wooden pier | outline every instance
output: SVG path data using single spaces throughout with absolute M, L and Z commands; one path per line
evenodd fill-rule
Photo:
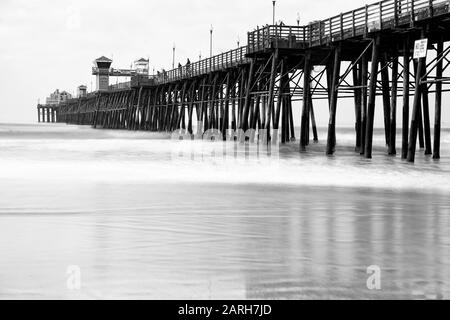
M 336 144 L 336 117 L 339 99 L 354 99 L 355 119 L 355 150 L 366 158 L 372 158 L 374 118 L 377 99 L 382 103 L 387 154 L 400 156 L 413 163 L 418 141 L 425 154 L 439 160 L 440 147 L 442 93 L 449 91 L 450 78 L 443 75 L 450 64 L 448 57 L 450 49 L 444 42 L 450 41 L 450 2 L 446 0 L 387 0 L 304 26 L 268 25 L 249 32 L 246 46 L 144 79 L 137 76 L 127 85 L 93 93 L 86 97 L 70 100 L 56 108 L 56 120 L 63 123 L 85 125 L 104 128 L 172 132 L 179 129 L 191 133 L 216 129 L 224 135 L 229 131 L 264 133 L 269 142 L 275 129 L 280 135 L 281 144 L 296 140 L 292 107 L 294 101 L 302 101 L 300 141 L 300 150 L 306 150 L 310 142 L 318 140 L 313 102 L 321 98 L 329 103 L 329 118 L 326 154 L 334 155 Z M 420 56 L 414 59 L 416 40 L 428 39 L 425 51 L 429 57 Z M 433 140 L 431 134 L 430 93 L 435 98 L 434 135 Z M 396 131 L 402 125 L 402 146 L 396 146 Z M 402 124 L 396 124 L 397 113 L 402 113 Z M 47 107 L 37 106 L 41 113 Z M 410 95 L 415 98 L 410 106 Z

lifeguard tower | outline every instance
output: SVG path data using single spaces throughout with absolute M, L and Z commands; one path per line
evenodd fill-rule
M 104 56 L 102 56 L 94 61 L 93 75 L 97 75 L 96 84 L 97 91 L 107 91 L 109 90 L 109 86 L 110 68 L 113 61 L 110 59 Z

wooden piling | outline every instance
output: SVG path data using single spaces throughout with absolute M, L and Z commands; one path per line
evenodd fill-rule
M 433 159 L 440 159 L 440 151 L 441 129 L 441 116 L 442 94 L 442 82 L 438 81 L 436 84 L 435 103 L 435 111 L 434 134 L 434 142 L 433 155 Z M 441 58 L 436 65 L 436 78 L 441 80 L 443 73 L 443 62 Z M 437 43 L 437 56 L 439 57 L 443 52 L 443 38 L 441 37 Z
M 318 137 L 318 133 L 317 128 L 315 116 L 313 102 L 312 96 L 310 93 L 309 97 L 310 103 L 309 101 L 310 107 L 311 122 L 313 134 L 313 140 L 316 144 L 319 140 Z
M 303 75 L 303 105 L 301 121 L 300 147 L 301 151 L 305 151 L 306 147 L 308 144 L 309 122 L 310 110 L 309 111 L 310 105 L 310 97 L 311 91 L 310 93 L 311 82 L 310 78 L 312 69 L 311 62 L 311 56 L 308 52 L 305 56 L 304 70 Z
M 389 152 L 388 150 L 389 155 L 396 155 L 396 133 L 397 127 L 396 123 L 397 111 L 397 102 L 398 80 L 397 82 L 398 74 L 398 57 L 394 57 L 392 64 L 392 74 L 391 97 L 390 121 L 389 140 Z
M 368 110 L 367 113 L 366 135 L 365 154 L 366 159 L 372 159 L 373 130 L 374 126 L 374 118 L 376 98 L 376 92 L 378 69 L 380 45 L 380 37 L 378 36 L 374 39 L 372 51 L 371 70 L 371 74 L 369 88 Z
M 409 92 L 410 81 L 409 83 L 410 75 L 410 53 L 409 38 L 407 37 L 404 42 L 403 67 L 403 100 L 402 123 L 402 159 L 406 159 L 408 151 L 408 144 L 409 122 L 409 99 L 410 101 Z
M 423 67 L 424 69 L 425 59 L 421 57 L 417 65 L 415 77 L 415 90 L 413 108 L 410 129 L 408 152 L 407 158 L 408 162 L 415 162 L 416 143 L 418 130 L 420 119 L 420 103 L 422 91 L 421 79 L 422 71 Z
M 425 141 L 425 155 L 431 155 L 432 153 L 431 130 L 430 126 L 429 103 L 428 90 L 428 86 L 426 83 L 423 85 L 422 92 L 422 110 L 423 130 Z M 423 70 L 422 68 L 422 81 L 426 82 L 426 78 L 427 68 L 425 63 Z
M 251 98 L 250 95 L 252 88 L 253 82 L 253 78 L 255 66 L 255 62 L 253 58 L 250 63 L 250 67 L 247 82 L 245 93 L 245 97 L 244 108 L 242 123 L 242 128 L 244 132 L 248 130 L 249 126 L 249 118 L 248 120 L 249 114 L 250 102 Z
M 266 119 L 266 127 L 265 127 L 267 131 L 267 142 L 271 141 L 270 140 L 271 120 L 274 107 L 274 94 L 275 82 L 277 74 L 278 55 L 279 55 L 278 49 L 276 49 L 274 53 L 272 55 L 272 64 L 270 76 L 269 93 L 267 112 Z
M 382 91 L 383 103 L 384 125 L 385 136 L 386 146 L 390 145 L 389 144 L 390 138 L 390 118 L 391 110 L 390 102 L 391 104 L 390 97 L 390 93 L 389 72 L 387 63 L 388 59 L 387 53 L 385 53 L 380 61 L 382 69 L 381 72 L 381 79 Z
M 360 153 L 361 145 L 361 117 L 362 101 L 361 88 L 359 88 L 362 84 L 361 80 L 362 76 L 361 63 L 359 63 L 354 66 L 352 70 L 353 76 L 353 84 L 355 87 L 354 91 L 355 111 L 355 128 L 356 136 L 355 151 Z
M 336 142 L 336 114 L 338 95 L 338 85 L 340 76 L 341 56 L 341 47 L 337 45 L 334 49 L 333 77 L 331 82 L 330 109 L 330 117 L 328 127 L 327 145 L 326 152 L 327 155 L 333 155 L 335 150 Z
M 364 53 L 362 57 L 361 62 L 361 87 L 362 85 L 361 92 L 361 138 L 360 155 L 364 155 L 365 151 L 366 139 L 367 113 L 368 103 L 368 53 Z

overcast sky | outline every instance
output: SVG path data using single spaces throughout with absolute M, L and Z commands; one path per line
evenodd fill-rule
M 151 69 L 171 68 L 172 60 L 172 45 L 176 43 L 177 61 L 184 63 L 188 57 L 193 61 L 197 60 L 200 52 L 205 56 L 209 51 L 209 30 L 212 23 L 214 30 L 214 54 L 236 48 L 238 39 L 245 45 L 247 32 L 258 26 L 272 22 L 272 0 L 192 0 L 188 1 L 174 0 L 135 0 L 121 1 L 101 0 L 55 1 L 47 0 L 0 0 L 0 66 L 0 122 L 35 122 L 37 118 L 35 108 L 39 98 L 43 101 L 48 94 L 58 88 L 73 93 L 78 85 L 85 84 L 90 89 L 92 78 L 91 74 L 92 60 L 103 55 L 114 58 L 113 68 L 127 68 L 135 60 L 141 57 L 149 57 Z M 283 20 L 285 24 L 296 24 L 297 13 L 300 14 L 302 24 L 328 17 L 363 6 L 368 2 L 364 0 L 335 1 L 331 0 L 277 0 L 276 20 Z M 320 123 L 327 123 L 327 109 L 318 112 Z M 345 113 L 351 115 L 351 107 Z

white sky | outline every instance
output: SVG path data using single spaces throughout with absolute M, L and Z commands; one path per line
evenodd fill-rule
M 0 122 L 36 122 L 37 118 L 35 108 L 39 97 L 42 101 L 57 88 L 74 93 L 78 85 L 86 84 L 90 90 L 92 78 L 91 73 L 92 61 L 102 55 L 114 58 L 113 68 L 127 68 L 136 58 L 149 57 L 151 69 L 170 69 L 172 62 L 172 47 L 175 42 L 177 49 L 177 62 L 185 63 L 188 56 L 192 62 L 198 60 L 200 51 L 204 57 L 209 54 L 209 31 L 211 23 L 214 28 L 214 54 L 236 48 L 238 36 L 242 45 L 246 43 L 246 33 L 258 26 L 272 22 L 272 0 L 192 0 L 188 1 L 174 0 L 134 0 L 122 1 L 100 0 L 57 1 L 47 0 L 0 0 L 0 7 Z M 294 26 L 299 12 L 302 24 L 336 15 L 365 5 L 367 0 L 334 1 L 330 0 L 277 0 L 276 17 Z M 349 124 L 353 122 L 353 111 L 351 107 L 338 112 L 343 122 Z M 316 111 L 319 124 L 326 124 L 328 119 L 327 108 L 320 106 L 322 110 Z

